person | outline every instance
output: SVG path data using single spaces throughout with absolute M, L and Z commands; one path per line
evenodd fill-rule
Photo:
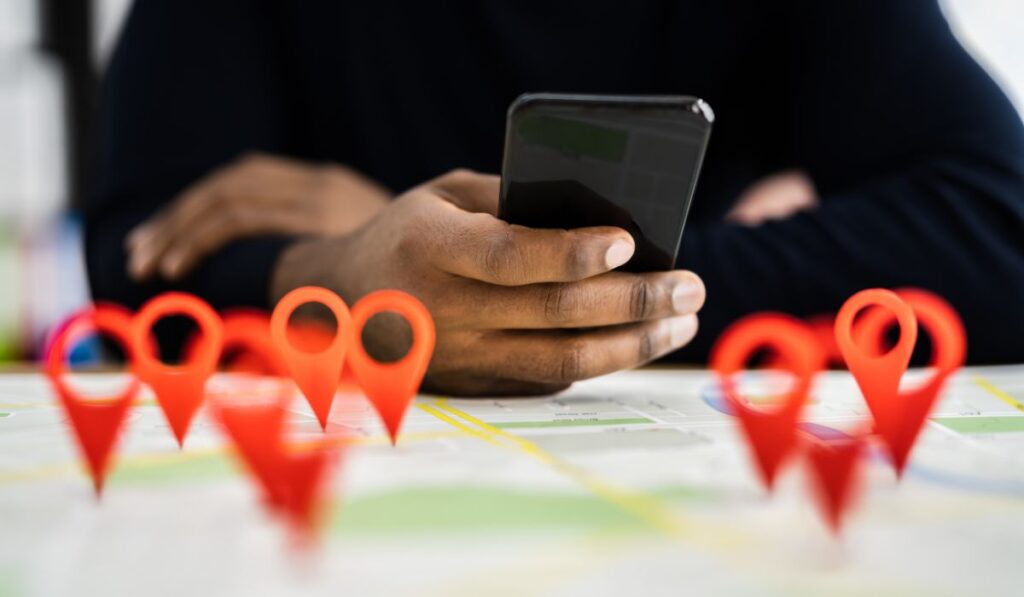
M 447 3 L 302 2 L 138 0 L 133 7 L 110 64 L 101 97 L 97 189 L 86 210 L 87 261 L 94 297 L 136 307 L 153 294 L 172 288 L 198 293 L 217 307 L 268 306 L 290 289 L 307 283 L 330 287 L 350 303 L 376 288 L 402 288 L 423 300 L 437 321 L 438 345 L 426 382 L 430 389 L 457 394 L 550 392 L 582 379 L 663 357 L 700 362 L 726 324 L 754 310 L 779 310 L 801 316 L 832 312 L 852 293 L 866 287 L 921 287 L 940 293 L 958 309 L 966 323 L 973 363 L 1024 360 L 1024 134 L 1019 116 L 999 88 L 957 43 L 935 0 L 867 0 L 859 2 L 642 0 L 630 3 L 466 1 Z M 527 91 L 696 95 L 713 105 L 717 119 L 675 271 L 635 274 L 616 270 L 633 252 L 632 239 L 621 229 L 538 230 L 509 225 L 495 218 L 505 110 L 515 96 Z M 403 337 L 397 326 L 380 324 L 366 340 L 385 352 Z

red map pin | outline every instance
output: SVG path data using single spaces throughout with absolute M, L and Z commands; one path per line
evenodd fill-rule
M 145 304 L 135 317 L 131 331 L 131 341 L 136 357 L 136 371 L 139 378 L 151 387 L 170 427 L 181 447 L 194 416 L 205 397 L 205 385 L 208 378 L 215 372 L 223 344 L 223 328 L 220 318 L 210 306 L 196 296 L 177 292 L 170 292 L 155 297 Z M 174 315 L 182 315 L 194 318 L 203 337 L 182 365 L 168 365 L 161 362 L 147 347 L 151 345 L 150 333 L 153 326 L 159 319 Z
M 850 299 L 841 311 L 836 323 L 836 337 L 851 372 L 856 379 L 875 421 L 875 428 L 888 448 L 897 474 L 901 476 L 917 438 L 947 379 L 962 366 L 966 356 L 966 335 L 960 318 L 949 304 L 934 294 L 922 290 L 906 289 L 894 293 L 875 289 L 860 292 Z M 928 332 L 932 346 L 931 366 L 935 371 L 927 382 L 903 392 L 899 392 L 899 382 L 909 363 L 917 337 L 918 322 Z M 885 353 L 885 334 L 895 322 L 900 326 L 900 337 L 895 347 Z M 860 319 L 854 320 L 857 312 L 868 309 Z M 885 363 L 882 367 L 871 367 L 877 363 Z
M 806 451 L 812 485 L 812 489 L 823 517 L 834 534 L 841 530 L 843 520 L 860 488 L 860 460 L 865 448 L 865 443 L 862 438 L 854 436 L 838 439 L 824 440 L 808 435 Z
M 409 294 L 394 290 L 381 290 L 366 295 L 353 307 L 352 322 L 352 346 L 349 357 L 349 365 L 363 392 L 374 407 L 385 426 L 394 445 L 397 440 L 397 436 L 406 412 L 417 392 L 428 367 L 435 346 L 435 328 L 429 312 L 421 302 Z M 405 356 L 396 362 L 386 363 L 378 362 L 367 354 L 361 340 L 364 327 L 372 316 L 383 312 L 394 312 L 404 317 L 409 324 L 413 335 L 412 345 Z
M 326 514 L 326 507 L 329 501 L 328 483 L 330 472 L 338 466 L 341 459 L 340 440 L 321 440 L 311 445 L 283 445 L 280 469 L 283 491 L 283 511 L 289 524 L 300 538 L 311 539 Z
M 309 536 L 318 527 L 326 497 L 326 481 L 330 470 L 338 461 L 342 440 L 336 438 L 318 441 L 308 445 L 289 445 L 284 439 L 287 394 L 279 394 L 277 399 L 253 396 L 214 400 L 214 412 L 223 429 L 232 442 L 239 459 L 258 482 L 270 511 L 282 514 L 293 529 L 302 536 Z
M 823 367 L 823 359 L 818 342 L 812 330 L 801 321 L 783 314 L 765 313 L 745 317 L 727 328 L 715 345 L 711 357 L 711 366 L 719 378 L 726 401 L 739 419 L 763 483 L 770 490 L 781 465 L 792 452 L 797 442 L 796 425 L 808 396 L 813 377 Z M 761 350 L 768 350 L 778 367 L 792 374 L 796 383 L 778 405 L 770 410 L 755 408 L 737 395 L 735 375 L 744 369 L 751 357 Z
M 107 335 L 121 344 L 129 362 L 134 359 L 130 339 L 131 316 L 128 311 L 118 306 L 98 305 L 74 315 L 63 324 L 49 348 L 46 365 L 46 373 L 58 398 L 68 417 L 77 443 L 92 479 L 97 497 L 101 495 L 104 483 L 123 423 L 140 386 L 139 380 L 132 376 L 127 386 L 111 397 L 87 399 L 77 394 L 63 378 L 65 367 L 65 354 L 67 350 L 89 333 L 95 332 Z
M 271 317 L 271 336 L 293 379 L 306 398 L 319 421 L 322 429 L 326 429 L 328 417 L 341 377 L 350 338 L 347 332 L 351 321 L 351 315 L 345 302 L 336 294 L 324 288 L 310 286 L 297 288 L 288 293 L 278 302 Z M 309 303 L 320 303 L 332 311 L 337 324 L 337 330 L 330 344 L 322 352 L 307 352 L 294 347 L 288 337 L 289 321 L 293 312 L 300 306 Z
M 268 314 L 255 309 L 232 309 L 221 314 L 224 333 L 223 346 L 221 354 L 222 365 L 227 372 L 272 376 L 287 376 L 287 369 L 271 339 L 270 330 L 270 318 Z M 189 338 L 184 352 L 189 360 L 194 357 L 202 341 L 202 333 L 197 333 Z
M 282 456 L 281 446 L 286 410 L 287 399 L 283 397 L 269 400 L 256 397 L 241 400 L 236 397 L 229 400 L 220 398 L 213 401 L 213 411 L 217 420 L 226 434 L 231 440 L 238 456 L 247 470 L 258 482 L 271 509 L 276 510 L 284 507 L 285 499 L 278 470 Z
M 822 350 L 825 361 L 825 366 L 844 366 L 842 355 L 835 340 L 834 327 L 834 316 L 825 314 L 811 317 L 806 320 L 817 338 Z

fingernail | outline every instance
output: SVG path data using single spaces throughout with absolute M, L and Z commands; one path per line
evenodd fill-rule
M 126 242 L 133 245 L 142 244 L 148 241 L 151 234 L 148 227 L 144 226 L 140 226 L 132 230 L 126 237 Z
M 626 263 L 633 256 L 634 250 L 634 246 L 632 242 L 621 239 L 614 242 L 608 249 L 605 256 L 605 260 L 606 266 L 610 269 L 618 267 Z
M 700 289 L 697 284 L 690 282 L 683 282 L 676 285 L 672 291 L 672 302 L 674 310 L 678 313 L 691 313 L 696 311 L 699 305 L 700 299 Z
M 673 318 L 670 323 L 670 339 L 672 346 L 676 347 L 681 346 L 689 341 L 695 333 L 697 324 L 697 317 L 692 315 L 681 317 Z
M 144 268 L 146 261 L 145 256 L 138 251 L 132 251 L 129 257 L 128 269 L 133 275 L 137 276 L 141 274 Z
M 174 277 L 178 272 L 182 259 L 181 254 L 170 254 L 164 258 L 160 265 L 161 272 L 168 277 Z

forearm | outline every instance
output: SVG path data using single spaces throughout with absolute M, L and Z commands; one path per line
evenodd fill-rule
M 1024 304 L 1024 174 L 964 158 L 940 160 L 849 191 L 824 197 L 819 209 L 753 228 L 724 223 L 696 226 L 684 235 L 680 266 L 693 270 L 705 280 L 709 299 L 701 315 L 701 331 L 695 342 L 676 358 L 702 359 L 722 329 L 738 317 L 757 310 L 777 310 L 803 316 L 834 312 L 848 296 L 863 288 L 916 286 L 933 290 L 948 299 L 963 316 L 970 338 L 976 340 L 969 356 L 975 362 L 1024 360 L 1024 318 L 1018 317 L 1019 305 Z

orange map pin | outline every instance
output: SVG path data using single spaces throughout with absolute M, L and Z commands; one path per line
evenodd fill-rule
M 104 334 L 118 342 L 123 348 L 129 363 L 134 359 L 130 339 L 131 316 L 126 310 L 117 306 L 97 305 L 74 315 L 65 322 L 49 348 L 46 364 L 46 373 L 57 396 L 68 417 L 78 446 L 92 479 L 97 498 L 101 495 L 104 483 L 123 423 L 140 386 L 139 380 L 133 376 L 127 385 L 112 397 L 87 399 L 77 394 L 63 378 L 65 367 L 65 352 L 85 336 L 93 332 Z
M 351 321 L 351 315 L 345 302 L 336 294 L 325 288 L 307 286 L 294 289 L 283 297 L 276 306 L 271 317 L 271 336 L 293 379 L 308 401 L 322 428 L 326 429 L 328 417 L 341 377 L 350 338 L 347 332 Z M 309 303 L 318 303 L 327 307 L 334 315 L 337 326 L 336 333 L 330 344 L 322 352 L 310 352 L 294 348 L 288 336 L 289 321 L 293 312 L 300 306 Z
M 875 421 L 875 428 L 887 446 L 897 475 L 902 475 L 914 444 L 947 379 L 963 364 L 966 356 L 966 335 L 961 320 L 952 307 L 936 295 L 922 290 L 906 289 L 893 293 L 887 290 L 873 289 L 855 294 L 842 308 L 836 322 L 836 337 L 851 372 L 856 379 Z M 899 382 L 909 363 L 917 338 L 918 323 L 928 332 L 932 346 L 931 367 L 935 370 L 929 381 L 900 393 Z M 885 353 L 884 335 L 894 322 L 899 324 L 900 336 L 896 346 Z M 855 317 L 862 309 L 869 309 L 856 322 Z
M 205 385 L 208 378 L 215 372 L 223 344 L 223 328 L 220 318 L 208 304 L 195 296 L 178 292 L 169 292 L 155 297 L 146 303 L 135 317 L 131 331 L 131 341 L 136 357 L 136 371 L 139 378 L 151 387 L 170 427 L 176 439 L 181 447 L 194 416 L 205 398 Z M 153 325 L 160 319 L 172 315 L 182 315 L 190 317 L 198 324 L 202 337 L 184 363 L 180 365 L 168 365 L 163 363 L 147 348 L 151 345 L 150 334 Z
M 762 481 L 767 488 L 771 489 L 780 466 L 793 451 L 797 443 L 796 426 L 808 396 L 812 379 L 823 367 L 823 359 L 818 341 L 811 329 L 801 321 L 787 315 L 771 313 L 763 313 L 745 317 L 727 328 L 714 346 L 711 357 L 711 366 L 719 378 L 726 401 L 739 419 Z M 795 384 L 781 400 L 779 405 L 767 410 L 754 407 L 738 396 L 735 377 L 738 372 L 744 370 L 749 360 L 760 350 L 768 350 L 778 367 L 792 374 Z
M 416 394 L 429 365 L 435 343 L 435 330 L 433 321 L 426 307 L 411 295 L 395 290 L 381 290 L 366 295 L 353 307 L 351 336 L 352 342 L 349 358 L 349 365 L 362 390 L 377 412 L 385 426 L 393 444 L 395 444 L 405 413 Z M 385 363 L 377 361 L 367 354 L 361 340 L 364 327 L 371 317 L 381 312 L 394 312 L 405 318 L 409 324 L 413 335 L 412 344 L 405 356 L 395 362 Z

